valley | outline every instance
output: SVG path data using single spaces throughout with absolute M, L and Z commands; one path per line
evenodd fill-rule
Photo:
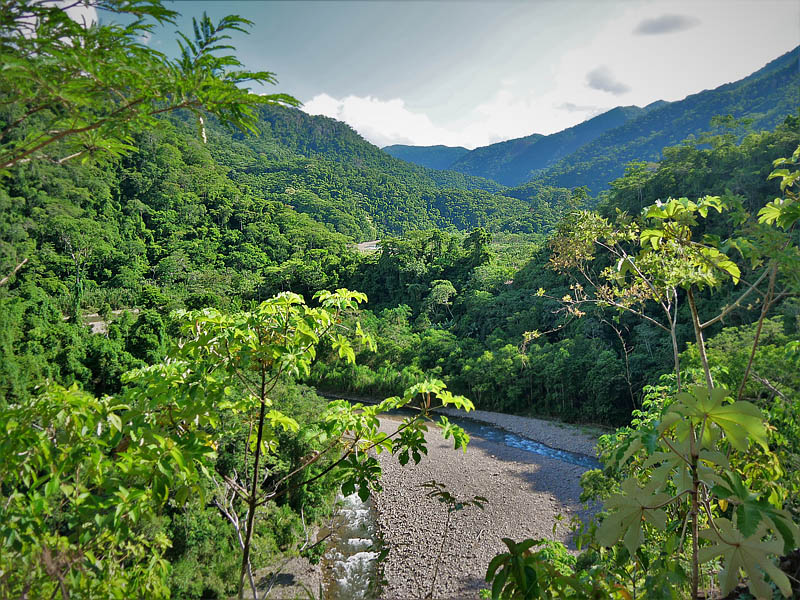
M 800 73 L 800 46 L 783 53 L 738 80 L 671 100 L 634 100 L 633 73 L 589 62 L 562 79 L 586 96 L 586 104 L 535 99 L 542 114 L 591 111 L 584 121 L 547 135 L 525 130 L 500 138 L 480 127 L 503 126 L 505 114 L 467 123 L 488 111 L 485 102 L 464 113 L 469 85 L 446 105 L 473 139 L 503 140 L 471 149 L 418 111 L 425 104 L 358 96 L 392 69 L 365 64 L 361 49 L 317 75 L 365 85 L 341 99 L 322 91 L 302 102 L 285 93 L 256 57 L 285 30 L 266 30 L 265 6 L 288 17 L 306 9 L 298 3 L 237 4 L 258 23 L 213 3 L 190 23 L 161 1 L 89 0 L 71 5 L 16 0 L 3 7 L 0 26 L 0 363 L 0 597 L 83 599 L 378 598 L 770 600 L 800 596 Z M 351 29 L 371 15 L 400 8 L 393 3 L 355 3 L 360 12 L 336 26 L 334 16 L 299 48 L 277 45 L 285 58 L 313 66 L 372 31 Z M 632 22 L 595 14 L 645 49 L 664 36 L 699 36 L 707 25 L 698 17 L 649 14 Z M 463 57 L 448 46 L 449 62 L 412 65 L 428 75 L 417 91 L 434 94 Z M 482 98 L 507 99 L 519 81 L 492 70 Z M 536 3 L 512 3 L 485 20 L 518 31 L 506 12 L 545 10 Z M 550 56 L 528 94 L 559 73 Z M 402 10 L 438 13 L 450 3 L 410 3 Z M 311 59 L 314 43 L 338 32 L 344 36 Z M 362 130 L 312 111 L 311 105 L 363 124 Z M 429 145 L 406 144 L 420 131 L 439 136 Z M 322 3 L 314 11 L 352 11 L 355 5 Z M 380 130 L 371 117 L 391 109 Z M 476 2 L 458 17 L 489 8 Z

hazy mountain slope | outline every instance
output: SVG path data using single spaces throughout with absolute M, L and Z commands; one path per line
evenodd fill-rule
M 508 162 L 525 153 L 545 137 L 541 134 L 535 133 L 528 136 L 504 141 L 486 146 L 476 148 L 456 161 L 451 168 L 460 172 L 475 175 L 483 172 L 488 178 L 500 181 Z
M 466 154 L 470 152 L 468 149 L 461 147 L 451 147 L 442 145 L 430 146 L 414 146 L 397 144 L 382 148 L 383 151 L 398 159 L 432 169 L 445 170 L 449 168 L 453 163 Z
M 796 112 L 800 104 L 800 71 L 798 67 L 799 47 L 778 58 L 744 79 L 689 96 L 682 100 L 661 105 L 618 127 L 608 131 L 561 160 L 536 179 L 544 183 L 567 187 L 586 185 L 595 193 L 607 188 L 609 182 L 623 174 L 627 163 L 633 160 L 658 160 L 664 147 L 680 143 L 690 135 L 708 131 L 712 116 L 730 114 L 737 118 L 747 117 L 753 120 L 752 127 L 755 131 L 772 129 L 789 114 Z
M 468 230 L 481 226 L 496 231 L 532 232 L 541 230 L 546 224 L 531 211 L 528 200 L 501 196 L 504 186 L 491 181 L 454 172 L 427 169 L 392 157 L 364 140 L 347 125 L 326 117 L 308 115 L 298 110 L 278 107 L 262 107 L 259 135 L 247 137 L 232 133 L 214 124 L 209 125 L 209 148 L 216 161 L 229 169 L 228 175 L 237 184 L 261 197 L 281 202 L 358 241 L 429 228 Z
M 363 138 L 347 124 L 324 116 L 311 116 L 301 110 L 276 106 L 263 106 L 260 111 L 262 133 L 256 138 L 247 139 L 248 146 L 256 147 L 261 143 L 274 144 L 275 142 L 297 154 L 308 157 L 322 157 L 357 167 L 372 168 L 393 176 L 426 180 L 435 185 L 460 189 L 481 189 L 491 192 L 501 191 L 504 186 L 492 181 L 455 172 L 442 172 L 412 164 L 389 155 Z
M 633 106 L 615 108 L 575 126 L 554 134 L 544 136 L 537 134 L 494 144 L 476 149 L 460 158 L 449 168 L 463 173 L 492 179 L 506 185 L 514 186 L 529 180 L 535 175 L 604 133 L 621 125 L 645 113 L 645 109 Z

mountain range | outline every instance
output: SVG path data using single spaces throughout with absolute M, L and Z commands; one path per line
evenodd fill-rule
M 712 129 L 711 121 L 714 116 L 731 115 L 735 120 L 748 119 L 748 123 L 733 123 L 739 136 L 750 130 L 771 129 L 800 106 L 800 47 L 796 47 L 745 78 L 671 102 L 657 101 L 643 108 L 634 106 L 617 107 L 575 126 L 550 135 L 534 134 L 462 152 L 457 148 L 435 147 L 391 146 L 383 149 L 387 153 L 407 161 L 433 168 L 445 169 L 492 180 L 508 186 L 516 186 L 532 181 L 569 188 L 587 185 L 593 194 L 607 189 L 610 181 L 624 174 L 626 164 L 633 160 L 658 161 L 664 147 L 677 144 L 691 136 L 699 137 Z M 444 161 L 451 156 L 456 157 L 448 166 Z

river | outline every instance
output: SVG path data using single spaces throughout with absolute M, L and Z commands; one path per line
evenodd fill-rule
M 344 498 L 340 497 L 334 520 L 333 535 L 323 559 L 323 577 L 326 600 L 371 600 L 388 593 L 390 597 L 397 592 L 391 581 L 382 582 L 389 587 L 379 593 L 381 570 L 376 561 L 382 549 L 389 551 L 389 564 L 394 553 L 394 567 L 417 554 L 404 546 L 409 538 L 440 538 L 442 532 L 434 529 L 426 532 L 408 523 L 409 527 L 398 536 L 387 527 L 398 514 L 402 523 L 402 511 L 398 512 L 390 506 L 401 496 L 401 503 L 419 504 L 425 499 L 421 490 L 399 489 L 394 497 L 379 493 L 377 506 L 390 514 L 379 516 L 371 499 L 363 503 L 356 494 Z M 513 453 L 529 456 L 534 463 L 544 462 L 545 469 L 554 469 L 554 462 L 569 465 L 567 478 L 573 485 L 584 470 L 601 466 L 596 459 L 585 454 L 552 447 L 524 436 L 487 423 L 463 418 L 450 418 L 470 434 L 472 447 L 478 450 L 474 454 L 485 468 L 488 464 L 493 485 L 499 485 L 504 471 L 503 462 L 510 457 L 500 457 L 502 447 Z M 573 489 L 569 498 L 561 498 L 556 507 L 548 498 L 547 506 L 540 511 L 549 529 L 557 508 L 565 508 L 576 500 Z M 427 583 L 423 572 L 419 584 L 400 586 L 403 593 L 418 594 Z M 463 471 L 464 478 L 479 495 L 482 491 L 467 470 Z M 442 577 L 461 577 L 457 567 L 443 570 Z M 403 472 L 412 473 L 414 467 L 391 471 L 404 480 Z M 476 537 L 490 537 L 486 527 L 481 527 Z M 384 544 L 380 538 L 382 524 L 390 544 Z M 394 415 L 384 420 L 390 425 L 402 416 Z M 443 456 L 459 456 L 461 452 L 450 449 Z M 528 461 L 514 458 L 515 467 Z M 441 591 L 447 594 L 451 591 L 445 583 Z M 531 492 L 532 498 L 543 491 L 537 489 Z M 387 489 L 394 484 L 385 482 Z M 467 560 L 478 559 L 476 555 Z M 451 475 L 459 476 L 457 471 Z

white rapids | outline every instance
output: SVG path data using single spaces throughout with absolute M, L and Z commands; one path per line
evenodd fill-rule
M 375 537 L 376 531 L 373 510 L 369 501 L 363 503 L 356 493 L 346 496 L 338 496 L 332 536 L 323 558 L 325 586 L 325 598 L 332 600 L 368 600 L 375 597 L 376 577 L 376 561 L 379 555 Z

